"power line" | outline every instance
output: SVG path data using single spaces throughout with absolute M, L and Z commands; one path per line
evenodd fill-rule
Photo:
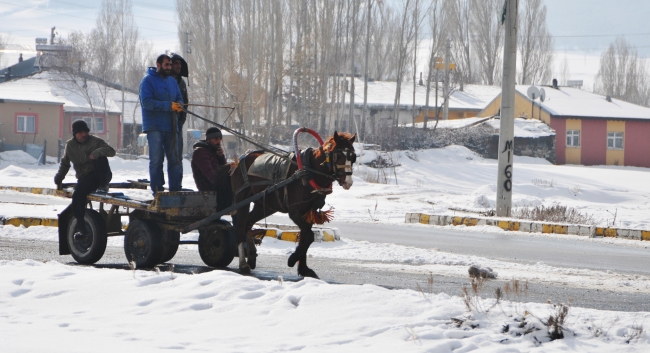
M 97 10 L 97 8 L 95 7 L 85 6 L 77 4 L 67 2 L 58 0 L 50 0 L 50 2 L 58 3 L 76 7 L 88 9 L 93 10 Z M 160 21 L 160 18 L 156 18 L 138 15 L 132 14 L 133 17 L 147 19 Z
M 53 11 L 44 9 L 21 5 L 16 4 L 3 1 L 0 1 L 0 3 L 28 9 L 33 10 L 45 12 L 54 14 L 66 16 L 82 19 L 90 21 L 96 21 L 96 19 L 92 19 L 85 17 L 70 14 Z M 162 32 L 172 34 L 176 34 L 176 32 L 167 31 L 159 29 L 143 27 L 138 26 L 138 28 Z

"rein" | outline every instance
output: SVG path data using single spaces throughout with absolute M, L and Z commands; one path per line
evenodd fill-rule
M 203 121 L 216 126 L 222 130 L 226 131 L 237 137 L 258 147 L 265 151 L 288 161 L 293 164 L 297 164 L 288 157 L 289 153 L 281 149 L 271 146 L 267 144 L 263 144 L 256 141 L 235 130 L 229 128 L 223 125 L 210 120 L 200 116 L 184 108 L 183 111 Z M 336 177 L 331 175 L 325 174 L 311 168 L 304 168 L 304 170 L 335 180 L 336 180 Z M 322 140 L 319 135 L 318 138 L 322 146 Z M 230 114 L 235 110 L 233 109 Z

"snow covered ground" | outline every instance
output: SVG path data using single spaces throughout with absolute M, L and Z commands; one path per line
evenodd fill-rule
M 424 284 L 422 291 L 388 290 L 374 286 L 331 285 L 311 278 L 299 282 L 267 281 L 223 271 L 189 275 L 164 272 L 100 269 L 28 260 L 20 261 L 0 261 L 0 352 L 73 351 L 113 352 L 119 349 L 150 351 L 177 349 L 190 351 L 267 352 L 297 350 L 313 352 L 376 351 L 388 352 L 549 351 L 629 352 L 650 350 L 650 336 L 641 331 L 650 314 L 613 312 L 571 307 L 563 339 L 550 342 L 543 323 L 554 309 L 551 304 L 525 303 L 525 297 L 512 297 L 493 307 L 494 298 L 477 302 L 473 311 L 468 311 L 460 296 L 431 295 Z M 484 159 L 461 146 L 451 146 L 444 149 L 396 152 L 391 157 L 401 165 L 385 174 L 391 184 L 374 184 L 363 180 L 377 177 L 376 170 L 361 166 L 355 169 L 354 185 L 348 192 L 336 186 L 325 208 L 333 207 L 337 221 L 369 223 L 401 224 L 405 227 L 434 227 L 404 224 L 405 212 L 454 213 L 448 207 L 481 210 L 494 207 L 497 161 Z M 644 168 L 597 166 L 555 166 L 537 158 L 515 157 L 513 201 L 518 206 L 563 204 L 610 223 L 616 213 L 616 225 L 649 230 L 650 186 L 647 182 L 650 170 Z M 424 273 L 464 275 L 471 263 L 496 268 L 500 279 L 566 282 L 578 287 L 650 293 L 650 277 L 580 269 L 555 268 L 544 264 L 527 265 L 425 249 L 349 240 L 344 235 L 341 242 L 313 244 L 309 255 L 325 258 L 373 261 L 372 267 L 401 266 Z M 0 191 L 0 216 L 55 217 L 70 200 Z M 7 161 L 0 156 L 0 185 L 52 187 L 57 165 L 37 166 L 13 156 Z M 111 158 L 114 182 L 148 177 L 147 160 L 130 161 Z M 54 228 L 0 226 L 0 237 L 55 240 L 58 234 Z M 267 239 L 259 249 L 260 254 L 289 254 L 295 244 Z M 617 239 L 580 239 L 589 242 L 612 242 L 622 246 L 645 247 L 645 242 Z M 497 227 L 464 227 L 465 231 L 504 232 Z M 183 187 L 194 188 L 191 173 L 185 174 Z M 375 151 L 365 151 L 360 160 L 371 160 Z M 563 235 L 528 235 L 552 240 Z M 109 246 L 120 246 L 121 238 L 109 240 Z M 64 182 L 75 182 L 71 174 Z M 145 190 L 139 196 L 148 197 Z

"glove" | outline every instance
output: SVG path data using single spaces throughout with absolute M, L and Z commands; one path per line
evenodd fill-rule
M 63 180 L 63 177 L 61 177 L 57 174 L 58 175 L 55 175 L 54 179 L 54 183 L 57 185 L 61 185 Z
M 181 104 L 177 102 L 172 102 L 171 105 L 171 110 L 175 112 L 182 112 L 183 108 L 182 104 Z

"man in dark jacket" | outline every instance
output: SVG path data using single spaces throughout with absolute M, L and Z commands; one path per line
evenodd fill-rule
M 179 87 L 184 103 L 183 108 L 187 111 L 188 103 L 189 103 L 188 96 L 187 86 L 185 82 L 182 77 L 188 77 L 188 66 L 186 61 L 178 54 L 173 53 L 169 55 L 171 55 L 172 63 L 171 75 L 176 81 Z M 178 115 L 178 121 L 180 125 L 178 137 L 180 146 L 184 146 L 183 141 L 183 132 L 182 128 L 186 120 L 187 116 L 187 112 L 182 110 Z M 182 147 L 178 152 L 180 153 L 180 157 L 182 159 Z
M 156 68 L 149 68 L 140 85 L 140 101 L 142 108 L 143 130 L 146 134 L 149 147 L 149 160 L 150 185 L 154 194 L 158 191 L 162 191 L 165 183 L 163 168 L 163 163 L 166 155 L 168 167 L 169 191 L 179 191 L 182 187 L 182 148 L 178 136 L 180 125 L 177 114 L 183 111 L 183 99 L 176 80 L 171 76 L 171 58 L 166 53 L 157 57 Z
M 182 77 L 188 77 L 188 66 L 186 61 L 178 54 L 173 53 L 171 54 L 172 64 L 171 75 L 176 81 L 179 87 L 182 97 L 184 103 L 183 108 L 186 109 L 189 102 L 188 95 L 187 86 L 185 82 Z M 186 111 L 181 111 L 183 112 L 178 113 L 178 120 L 181 126 L 185 123 L 187 115 Z
M 73 138 L 67 141 L 59 169 L 54 178 L 55 185 L 60 186 L 70 168 L 70 163 L 72 162 L 78 181 L 72 196 L 72 206 L 74 216 L 77 220 L 75 232 L 84 236 L 88 235 L 84 219 L 87 200 L 87 195 L 95 191 L 104 193 L 108 192 L 110 182 L 112 178 L 112 173 L 107 158 L 115 155 L 115 150 L 102 139 L 89 134 L 89 128 L 83 120 L 77 120 L 72 125 Z
M 228 207 L 232 204 L 233 195 L 230 180 L 230 173 L 231 165 L 227 163 L 221 143 L 222 141 L 222 133 L 217 127 L 211 127 L 206 132 L 206 140 L 201 140 L 194 145 L 194 151 L 191 164 L 194 180 L 199 191 L 217 191 L 217 211 L 221 210 Z

